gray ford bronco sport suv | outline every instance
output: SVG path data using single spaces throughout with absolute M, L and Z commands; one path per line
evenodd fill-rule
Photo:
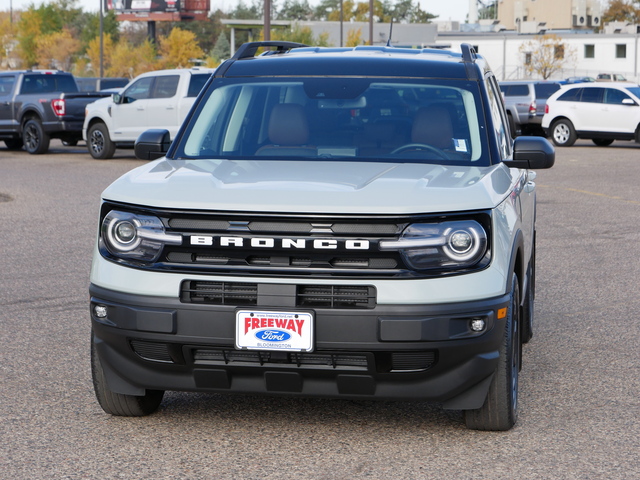
M 430 401 L 464 412 L 468 428 L 505 431 L 516 423 L 522 347 L 532 336 L 535 271 L 535 169 L 554 165 L 554 148 L 542 137 L 511 138 L 500 89 L 485 60 L 465 44 L 459 52 L 382 47 L 316 48 L 285 42 L 246 43 L 212 75 L 173 142 L 165 130 L 146 131 L 136 142 L 136 156 L 154 160 L 124 175 L 103 192 L 97 241 L 91 275 L 92 371 L 97 399 L 106 413 L 129 416 L 147 415 L 159 408 L 165 390 L 341 398 Z

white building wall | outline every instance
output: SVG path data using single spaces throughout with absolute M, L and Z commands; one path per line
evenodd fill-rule
M 556 34 L 561 37 L 567 48 L 575 51 L 574 60 L 565 62 L 562 69 L 552 76 L 553 79 L 563 79 L 570 76 L 590 76 L 594 77 L 600 72 L 610 72 L 623 74 L 629 81 L 640 82 L 640 54 L 638 50 L 640 46 L 639 34 L 616 34 L 612 35 L 592 34 Z M 479 53 L 487 59 L 499 80 L 507 80 L 527 78 L 524 66 L 524 55 L 520 50 L 520 46 L 534 39 L 535 35 L 518 35 L 511 33 L 499 34 L 469 35 L 438 35 L 436 42 L 437 46 L 449 46 L 453 49 L 460 51 L 460 43 L 467 43 L 478 47 Z M 626 45 L 626 58 L 616 58 L 617 45 Z M 594 45 L 594 58 L 585 58 L 585 45 Z

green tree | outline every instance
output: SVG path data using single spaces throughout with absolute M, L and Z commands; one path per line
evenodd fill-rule
M 313 10 L 307 0 L 285 0 L 283 5 L 277 13 L 277 19 L 288 20 L 298 20 L 298 21 L 310 19 L 313 15 Z
M 438 17 L 423 10 L 422 10 L 419 3 L 412 0 L 401 0 L 395 4 L 387 1 L 383 4 L 384 17 L 389 18 L 393 17 L 394 21 L 398 21 L 402 23 L 428 23 L 433 19 Z
M 229 18 L 236 19 L 243 19 L 247 20 L 262 19 L 264 10 L 263 2 L 258 0 L 254 0 L 250 5 L 246 5 L 243 0 L 240 0 L 236 6 L 236 8 L 229 13 Z
M 219 62 L 230 57 L 230 43 L 227 38 L 226 33 L 222 32 L 219 36 L 214 47 L 210 52 L 210 56 Z

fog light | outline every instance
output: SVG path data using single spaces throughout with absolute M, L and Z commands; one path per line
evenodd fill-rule
M 103 305 L 96 305 L 94 308 L 94 313 L 97 318 L 106 318 L 107 316 L 107 307 Z
M 486 327 L 486 323 L 484 319 L 480 318 L 473 318 L 470 323 L 470 327 L 472 331 L 476 332 L 480 332 L 484 331 Z

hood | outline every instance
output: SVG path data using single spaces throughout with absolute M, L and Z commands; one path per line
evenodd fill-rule
M 510 169 L 502 164 L 486 167 L 470 167 L 408 163 L 404 164 L 368 162 L 323 161 L 179 160 L 160 159 L 137 168 L 118 179 L 103 192 L 103 199 L 131 204 L 162 208 L 248 212 L 336 214 L 406 214 L 447 212 L 493 208 L 503 200 L 515 180 Z

